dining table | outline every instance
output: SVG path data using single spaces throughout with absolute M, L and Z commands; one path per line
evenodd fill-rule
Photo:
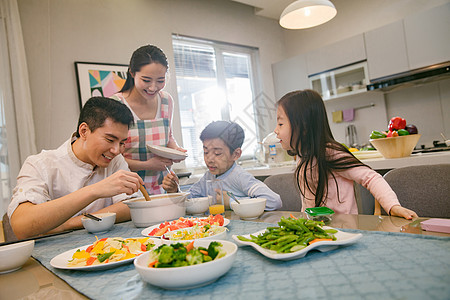
M 285 261 L 268 258 L 249 246 L 239 247 L 231 269 L 216 281 L 205 286 L 183 290 L 167 290 L 143 282 L 132 263 L 105 270 L 95 271 L 64 270 L 51 267 L 50 260 L 55 256 L 68 250 L 93 243 L 97 237 L 83 229 L 77 230 L 64 234 L 35 240 L 35 247 L 31 257 L 22 268 L 16 271 L 0 275 L 0 299 L 171 299 L 320 299 L 450 299 L 450 234 L 423 230 L 420 223 L 429 218 L 420 218 L 412 220 L 389 216 L 334 214 L 328 226 L 350 233 L 361 233 L 362 237 L 354 243 L 327 252 L 309 251 L 304 257 Z M 267 211 L 255 220 L 242 220 L 232 211 L 225 211 L 225 218 L 230 219 L 226 240 L 233 241 L 232 235 L 242 235 L 260 231 L 279 222 L 282 217 L 307 218 L 304 212 L 276 211 Z M 106 237 L 139 237 L 143 228 L 136 228 L 132 221 L 115 224 L 110 231 L 97 235 L 98 239 Z M 5 239 L 0 230 L 0 242 Z

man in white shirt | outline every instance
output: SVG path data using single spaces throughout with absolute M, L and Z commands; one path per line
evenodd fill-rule
M 72 137 L 56 150 L 43 151 L 39 154 L 28 157 L 24 163 L 17 179 L 17 185 L 13 191 L 12 199 L 8 209 L 8 213 L 13 231 L 19 239 L 38 235 L 49 232 L 57 232 L 82 227 L 81 214 L 85 212 L 113 212 L 117 213 L 116 222 L 122 222 L 130 219 L 130 213 L 128 207 L 121 202 L 130 195 L 138 191 L 143 181 L 136 173 L 130 171 L 122 155 L 129 127 L 133 122 L 133 117 L 126 105 L 108 98 L 98 97 L 93 97 L 86 102 L 80 114 L 77 131 Z

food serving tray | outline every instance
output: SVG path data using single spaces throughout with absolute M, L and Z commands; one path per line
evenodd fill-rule
M 251 242 L 242 241 L 237 238 L 238 235 L 232 235 L 233 240 L 240 246 L 251 246 L 263 255 L 271 259 L 278 260 L 291 260 L 301 258 L 305 256 L 308 252 L 315 249 L 324 252 L 336 249 L 340 246 L 353 244 L 362 237 L 362 233 L 350 233 L 344 232 L 328 226 L 323 226 L 323 229 L 334 229 L 338 231 L 335 233 L 336 241 L 322 241 L 316 242 L 298 251 L 289 253 L 278 253 L 275 251 L 264 248 L 260 246 L 255 243 Z M 254 233 L 240 236 L 251 239 L 250 235 L 256 236 L 265 232 L 267 230 L 265 229 Z

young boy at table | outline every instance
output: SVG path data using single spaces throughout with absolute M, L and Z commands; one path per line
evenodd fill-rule
M 57 232 L 82 227 L 81 214 L 86 213 L 116 212 L 116 222 L 122 222 L 130 219 L 129 208 L 121 202 L 129 195 L 136 193 L 143 181 L 136 173 L 130 171 L 126 162 L 121 154 L 124 150 L 124 143 L 127 138 L 129 126 L 133 123 L 133 117 L 126 105 L 108 98 L 100 97 L 93 97 L 86 102 L 81 111 L 76 133 L 60 147 L 54 150 L 45 151 L 28 157 L 21 168 L 8 210 L 8 214 L 13 231 L 19 239 L 38 235 L 49 232 Z
M 241 156 L 242 152 L 241 147 L 243 143 L 245 135 L 243 129 L 236 123 L 225 121 L 215 121 L 206 126 L 199 137 L 203 144 L 204 160 L 208 170 L 200 180 L 189 189 L 192 197 L 203 197 L 207 195 L 207 180 L 220 179 L 222 184 L 222 188 L 225 195 L 227 191 L 232 192 L 238 199 L 244 197 L 249 197 L 253 198 L 258 197 L 266 198 L 266 210 L 275 210 L 281 208 L 282 204 L 280 196 L 274 192 L 262 182 L 236 164 L 236 160 Z M 168 192 L 177 192 L 178 177 L 172 172 L 165 176 L 162 183 L 162 187 Z M 235 201 L 226 196 L 224 198 L 225 205 L 228 209 L 230 201 Z

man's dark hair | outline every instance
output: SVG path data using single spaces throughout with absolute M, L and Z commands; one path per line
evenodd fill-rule
M 200 140 L 203 142 L 209 139 L 220 138 L 229 147 L 231 154 L 237 148 L 241 147 L 244 141 L 245 135 L 244 131 L 241 126 L 236 123 L 227 121 L 214 121 L 205 127 L 200 136 Z
M 89 128 L 92 132 L 99 128 L 103 126 L 106 119 L 109 118 L 113 121 L 119 123 L 129 126 L 133 125 L 134 119 L 132 114 L 129 108 L 124 104 L 116 100 L 104 97 L 92 97 L 85 103 L 80 113 L 77 129 L 76 137 L 80 137 L 78 130 L 80 125 L 84 122 L 89 126 Z

